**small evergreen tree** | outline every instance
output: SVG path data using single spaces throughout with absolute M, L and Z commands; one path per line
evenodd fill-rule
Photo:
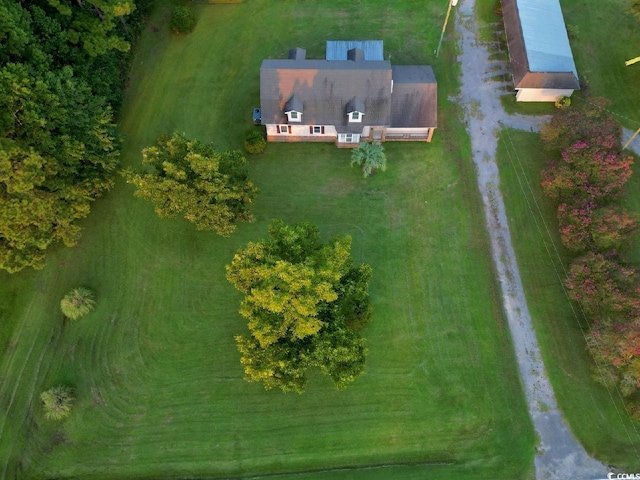
M 47 420 L 60 420 L 69 416 L 72 409 L 74 398 L 74 391 L 69 387 L 63 385 L 59 385 L 41 393 L 41 398 L 44 408 L 44 415 Z
M 351 165 L 357 164 L 363 166 L 363 175 L 365 178 L 373 174 L 376 170 L 385 171 L 386 169 L 386 157 L 384 153 L 384 149 L 382 145 L 378 144 L 362 142 L 358 147 L 352 151 Z
M 60 306 L 63 314 L 72 320 L 76 320 L 90 313 L 95 307 L 96 303 L 94 299 L 94 293 L 86 288 L 80 287 L 74 289 L 67 293 L 61 301 Z
M 195 14 L 191 8 L 184 6 L 175 6 L 171 14 L 170 23 L 172 31 L 177 34 L 190 34 L 195 28 L 197 21 Z
M 244 147 L 247 152 L 251 154 L 258 154 L 263 153 L 266 147 L 266 141 L 262 134 L 255 130 L 251 130 L 246 136 L 244 142 Z

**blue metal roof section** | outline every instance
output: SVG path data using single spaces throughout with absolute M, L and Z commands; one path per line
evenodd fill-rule
M 354 48 L 358 48 L 364 52 L 364 59 L 367 61 L 380 61 L 384 60 L 383 53 L 383 40 L 354 40 L 350 41 L 326 41 L 326 60 L 347 60 L 347 52 Z
M 578 76 L 571 49 L 559 0 L 518 0 L 517 4 L 523 36 L 530 72 L 573 72 L 577 79 Z

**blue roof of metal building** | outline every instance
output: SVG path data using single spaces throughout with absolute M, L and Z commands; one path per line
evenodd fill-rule
M 534 72 L 571 72 L 577 77 L 577 73 L 559 0 L 517 0 L 517 5 L 520 15 L 521 26 L 530 70 Z
M 364 59 L 367 61 L 380 61 L 384 60 L 383 53 L 383 40 L 353 40 L 349 41 L 326 41 L 326 60 L 347 60 L 347 52 L 354 48 L 358 48 L 364 52 Z

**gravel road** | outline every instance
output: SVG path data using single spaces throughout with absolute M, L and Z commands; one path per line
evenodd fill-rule
M 467 129 L 470 136 L 474 163 L 477 168 L 477 179 L 484 205 L 487 227 L 490 237 L 493 257 L 502 291 L 502 296 L 530 414 L 539 439 L 535 461 L 536 480 L 579 480 L 607 478 L 608 467 L 589 457 L 568 428 L 559 409 L 541 357 L 538 343 L 532 325 L 511 240 L 502 196 L 499 187 L 499 176 L 496 161 L 497 135 L 501 124 L 515 128 L 537 131 L 548 118 L 511 115 L 505 113 L 498 97 L 504 93 L 504 85 L 492 79 L 509 67 L 502 62 L 490 60 L 487 45 L 479 43 L 476 37 L 477 25 L 473 12 L 475 0 L 461 0 L 457 8 L 456 28 L 460 37 L 459 44 L 461 53 L 458 59 L 462 68 L 462 91 L 457 101 L 464 107 Z

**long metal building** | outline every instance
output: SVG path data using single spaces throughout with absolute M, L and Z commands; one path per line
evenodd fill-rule
M 571 95 L 575 90 L 580 88 L 576 69 L 559 0 L 502 0 L 502 10 L 517 101 L 536 102 L 554 101 L 562 97 Z

